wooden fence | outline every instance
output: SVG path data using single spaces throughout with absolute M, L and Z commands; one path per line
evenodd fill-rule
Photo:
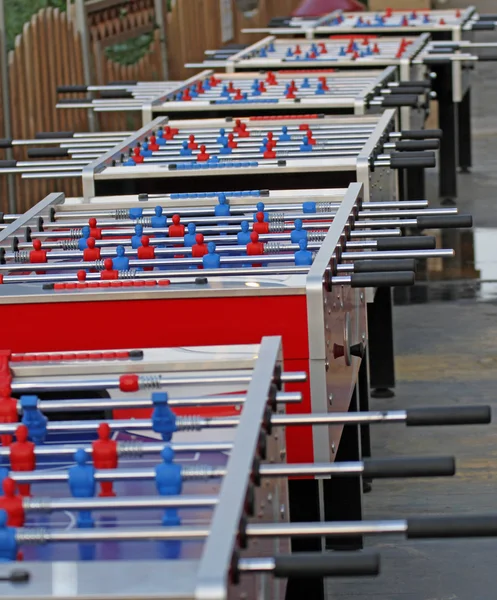
M 24 27 L 23 32 L 16 38 L 14 50 L 9 54 L 9 78 L 11 90 L 11 107 L 12 135 L 14 139 L 33 138 L 39 131 L 88 131 L 87 113 L 83 110 L 56 109 L 56 86 L 84 83 L 82 60 L 82 46 L 79 34 L 68 14 L 57 9 L 47 8 L 37 13 Z M 221 47 L 221 20 L 219 0 L 176 0 L 172 11 L 167 14 L 166 33 L 170 79 L 180 79 L 193 75 L 194 71 L 183 68 L 186 62 L 202 61 L 205 49 Z M 107 34 L 107 39 L 120 36 L 116 15 L 106 23 L 100 21 L 92 24 L 91 42 L 95 71 L 100 74 L 98 83 L 120 80 L 160 80 L 160 60 L 159 31 L 155 31 L 152 43 L 147 53 L 138 63 L 129 66 L 117 64 L 105 57 L 102 40 Z M 69 195 L 78 195 L 82 192 L 79 179 L 22 179 L 16 178 L 17 211 L 24 211 L 52 191 L 62 191 Z M 260 7 L 254 18 L 247 20 L 234 8 L 235 42 L 248 42 L 258 40 L 260 35 L 252 39 L 239 33 L 242 27 L 265 25 L 274 16 L 289 14 L 298 4 L 298 0 L 260 0 Z M 133 130 L 139 125 L 139 117 L 108 113 L 100 115 L 101 130 Z M 143 11 L 127 17 L 126 33 L 132 31 L 129 23 L 135 23 L 138 34 L 150 23 L 150 0 L 134 0 Z M 8 207 L 5 177 L 0 177 L 0 211 L 8 212 Z M 16 160 L 27 160 L 26 148 L 17 146 L 14 152 Z M 0 115 L 0 137 L 2 137 L 3 129 Z M 4 152 L 0 150 L 0 159 L 4 157 Z

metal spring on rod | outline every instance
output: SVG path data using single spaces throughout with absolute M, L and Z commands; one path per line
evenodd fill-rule
M 51 510 L 51 498 L 43 498 L 23 497 L 23 507 L 26 512 L 26 510 L 43 511 L 47 511 L 47 512 Z
M 128 209 L 123 208 L 119 208 L 115 210 L 115 214 L 114 217 L 116 220 L 125 220 L 129 218 L 129 214 Z
M 124 442 L 118 442 L 117 447 L 118 455 L 121 456 L 135 457 L 138 458 L 143 455 L 142 442 L 138 441 L 128 441 Z
M 182 466 L 182 473 L 181 473 L 184 478 L 192 478 L 199 479 L 201 478 L 206 479 L 212 477 L 213 469 L 210 465 L 189 465 L 185 466 Z
M 140 375 L 138 381 L 140 389 L 159 389 L 161 386 L 161 375 Z
M 105 267 L 104 263 L 105 259 L 98 259 L 94 261 L 94 268 L 98 270 L 98 271 L 102 271 L 106 268 Z
M 285 230 L 285 222 L 283 213 L 277 213 L 272 216 L 269 225 L 269 232 L 274 233 L 283 233 Z
M 66 250 L 79 250 L 79 246 L 78 242 L 79 240 L 74 239 L 72 240 L 63 240 L 59 242 L 58 241 L 58 245 L 61 249 Z
M 78 228 L 74 229 L 70 229 L 69 232 L 69 237 L 72 239 L 78 239 L 82 237 L 82 228 Z
M 197 415 L 187 415 L 185 416 L 177 417 L 176 422 L 177 428 L 183 431 L 198 431 L 202 429 L 205 425 L 205 419 Z
M 307 236 L 307 241 L 310 242 L 318 242 L 316 243 L 322 242 L 325 238 L 325 232 L 317 231 L 308 231 Z
M 150 227 L 152 223 L 152 217 L 141 217 L 139 218 L 134 220 L 136 224 L 141 224 L 144 226 Z
M 29 251 L 25 250 L 21 250 L 19 251 L 14 253 L 14 262 L 17 263 L 24 263 L 29 262 Z
M 16 529 L 16 540 L 18 544 L 31 544 L 33 545 L 42 543 L 46 543 L 50 539 L 48 530 L 43 528 L 25 528 L 21 529 Z
M 276 241 L 269 241 L 271 242 L 266 242 L 264 245 L 264 254 L 276 254 L 280 252 L 282 250 L 280 242 Z
M 318 202 L 320 203 L 316 203 L 316 212 L 319 213 L 324 213 L 331 212 L 336 210 L 336 207 L 333 207 L 333 203 L 329 202 Z
M 135 269 L 127 269 L 129 270 L 118 271 L 119 280 L 120 279 L 132 279 L 136 277 L 137 270 Z

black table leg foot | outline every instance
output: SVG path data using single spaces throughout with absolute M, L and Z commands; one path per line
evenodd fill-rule
M 443 206 L 454 206 L 456 205 L 456 201 L 452 198 L 449 197 L 442 199 L 441 204 Z
M 362 482 L 362 490 L 364 494 L 370 493 L 372 490 L 372 480 L 370 479 L 363 479 Z
M 375 388 L 370 392 L 371 397 L 376 398 L 384 399 L 393 398 L 395 395 L 394 391 L 388 388 Z
M 470 170 L 469 166 L 461 166 L 460 171 L 461 174 L 470 174 L 471 172 L 471 168 Z

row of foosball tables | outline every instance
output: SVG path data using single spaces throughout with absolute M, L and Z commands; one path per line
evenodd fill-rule
M 81 179 L 82 197 L 66 197 L 56 189 L 21 215 L 10 207 L 0 214 L 0 312 L 3 316 L 0 365 L 0 591 L 6 599 L 88 598 L 94 600 L 159 599 L 193 600 L 326 598 L 336 577 L 377 576 L 382 555 L 362 549 L 365 536 L 397 534 L 412 539 L 487 537 L 497 535 L 497 515 L 458 516 L 441 506 L 439 515 L 392 515 L 392 520 L 362 520 L 362 497 L 378 478 L 451 477 L 457 470 L 456 456 L 371 456 L 370 429 L 381 425 L 418 427 L 479 426 L 492 422 L 489 406 L 416 407 L 403 410 L 375 411 L 374 397 L 393 397 L 395 385 L 392 310 L 393 289 L 412 286 L 426 275 L 427 260 L 451 261 L 455 255 L 445 231 L 472 228 L 472 217 L 457 208 L 456 174 L 471 167 L 470 93 L 472 68 L 481 60 L 493 60 L 492 42 L 473 42 L 473 33 L 495 29 L 497 17 L 468 10 L 334 14 L 315 20 L 281 19 L 272 22 L 261 41 L 249 46 L 208 51 L 201 72 L 182 82 L 124 82 L 101 86 L 59 87 L 60 110 L 141 111 L 144 123 L 138 131 L 42 132 L 32 140 L 0 140 L 14 157 L 0 161 L 0 175 L 21 174 L 22 178 Z M 425 189 L 425 170 L 438 166 L 441 202 L 427 203 Z M 432 100 L 439 100 L 439 128 L 425 128 Z

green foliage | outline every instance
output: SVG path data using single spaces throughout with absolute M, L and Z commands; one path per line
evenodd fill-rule
M 43 8 L 50 7 L 58 8 L 61 10 L 66 10 L 67 0 L 6 0 L 5 3 L 7 38 L 8 50 L 14 49 L 15 37 L 21 33 L 25 22 L 29 21 L 33 15 Z M 127 65 L 135 64 L 146 54 L 149 49 L 153 39 L 153 34 L 145 34 L 135 38 L 128 40 L 124 43 L 108 47 L 105 51 L 108 58 L 120 64 Z M 126 16 L 126 9 L 123 9 L 122 16 Z
M 66 10 L 66 0 L 6 0 L 5 4 L 5 8 L 7 43 L 9 50 L 13 49 L 16 36 L 21 33 L 25 22 L 30 20 L 33 14 L 46 7 L 51 7 L 58 8 L 62 10 Z
M 127 40 L 125 43 L 110 46 L 105 49 L 105 53 L 108 58 L 120 64 L 127 65 L 132 65 L 139 61 L 148 51 L 153 39 L 153 34 L 144 34 L 138 37 Z

